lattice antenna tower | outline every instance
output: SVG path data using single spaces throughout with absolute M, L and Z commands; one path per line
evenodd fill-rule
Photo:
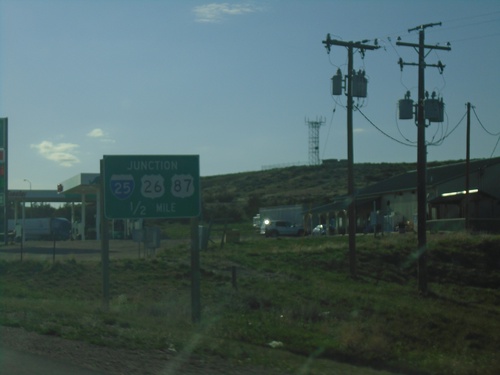
M 305 122 L 309 129 L 309 165 L 313 166 L 316 165 L 320 165 L 319 150 L 319 130 L 321 126 L 325 124 L 325 119 L 321 117 L 312 120 L 306 119 Z

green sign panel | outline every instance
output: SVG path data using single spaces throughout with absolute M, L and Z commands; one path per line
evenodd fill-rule
M 199 155 L 121 155 L 119 156 L 104 156 L 103 160 L 104 208 L 106 218 L 110 219 L 141 218 L 186 218 L 200 216 L 200 196 Z

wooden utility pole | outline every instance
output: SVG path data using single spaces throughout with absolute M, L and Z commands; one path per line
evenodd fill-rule
M 406 43 L 398 41 L 396 44 L 400 46 L 406 46 L 415 48 L 418 52 L 419 57 L 418 64 L 412 63 L 404 63 L 400 58 L 399 63 L 402 69 L 404 65 L 414 65 L 418 66 L 418 94 L 417 117 L 417 197 L 418 217 L 417 221 L 418 225 L 418 246 L 417 253 L 419 254 L 418 261 L 418 289 L 420 293 L 425 295 L 428 291 L 427 282 L 427 258 L 426 235 L 427 204 L 426 189 L 427 182 L 426 177 L 427 152 L 425 136 L 425 130 L 426 126 L 425 121 L 424 105 L 425 99 L 425 69 L 427 66 L 438 67 L 442 73 L 444 66 L 440 61 L 437 65 L 425 64 L 425 49 L 451 50 L 451 47 L 435 46 L 425 45 L 425 28 L 441 25 L 441 23 L 432 23 L 419 26 L 408 30 L 408 32 L 419 30 L 419 44 Z
M 331 39 L 328 33 L 327 38 L 322 42 L 329 53 L 332 45 L 347 47 L 348 53 L 348 67 L 347 80 L 345 89 L 347 96 L 347 120 L 348 164 L 348 185 L 347 189 L 349 198 L 348 215 L 349 249 L 349 254 L 350 274 L 352 278 L 357 278 L 356 255 L 356 243 L 355 239 L 357 222 L 356 217 L 356 199 L 354 185 L 354 172 L 353 149 L 353 81 L 352 77 L 353 73 L 353 57 L 354 49 L 358 49 L 363 55 L 365 50 L 374 50 L 379 48 L 379 46 L 365 44 L 366 41 L 358 42 L 347 42 Z
M 466 145 L 466 161 L 465 184 L 465 207 L 464 211 L 465 221 L 465 230 L 468 231 L 470 230 L 470 219 L 469 204 L 470 198 L 469 194 L 470 186 L 470 113 L 471 105 L 469 101 L 467 104 L 467 122 Z

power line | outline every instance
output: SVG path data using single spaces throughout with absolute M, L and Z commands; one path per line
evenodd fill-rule
M 397 110 L 396 112 L 396 127 L 399 133 L 403 139 L 411 144 L 415 144 L 415 146 L 417 142 L 416 141 L 412 141 L 405 136 L 402 132 L 400 128 L 399 123 L 397 120 Z
M 450 43 L 454 43 L 466 41 L 487 38 L 491 37 L 500 36 L 500 33 L 492 33 L 494 34 L 481 35 L 477 36 L 473 36 L 465 38 L 454 40 L 450 41 Z
M 322 155 L 322 159 L 324 159 L 324 157 L 326 150 L 329 137 L 333 122 L 334 117 L 336 110 L 336 106 L 335 106 L 332 111 L 329 124 L 328 123 L 328 128 L 325 142 L 324 143 L 323 151 Z
M 490 156 L 490 158 L 492 158 L 498 145 L 500 141 L 500 136 L 499 136 L 496 143 L 494 148 Z
M 494 11 L 496 12 L 482 13 L 484 14 L 473 15 L 471 16 L 458 18 L 445 20 L 444 22 L 449 22 L 462 21 L 477 18 L 488 16 L 491 16 L 496 14 L 500 14 L 500 11 Z
M 442 22 L 447 24 L 451 23 L 460 22 L 460 24 L 456 26 L 448 26 L 437 29 L 432 29 L 430 33 L 438 33 L 450 30 L 459 29 L 491 23 L 499 22 L 500 18 L 495 16 L 500 15 L 500 11 L 493 11 L 495 12 L 483 13 L 466 17 L 447 19 Z M 369 39 L 367 37 L 366 42 L 382 44 L 381 42 L 388 41 L 394 52 L 400 57 L 401 57 L 399 53 L 395 48 L 392 42 L 392 38 L 400 36 L 407 33 L 407 29 L 387 33 L 379 37 Z M 448 41 L 451 43 L 469 40 L 485 38 L 500 35 L 500 33 L 494 33 L 492 34 L 488 34 L 468 37 L 463 39 L 453 40 Z M 462 22 L 477 19 L 483 17 L 491 17 L 494 16 L 497 18 L 482 21 L 467 23 Z M 384 46 L 383 50 L 387 50 Z
M 475 109 L 474 105 L 472 108 L 475 116 L 478 121 L 480 125 L 486 133 L 492 136 L 500 136 L 500 132 L 498 133 L 493 133 L 487 130 L 482 123 L 478 117 L 478 116 L 475 110 Z
M 492 136 L 498 136 L 497 142 L 496 143 L 490 156 L 490 158 L 493 157 L 493 156 L 500 141 L 500 132 L 498 133 L 493 133 L 487 130 L 480 120 L 475 110 L 475 109 L 474 105 L 472 108 L 475 116 L 480 125 L 484 131 L 488 134 Z
M 369 123 L 371 125 L 377 130 L 385 136 L 390 139 L 400 144 L 411 147 L 417 147 L 416 142 L 410 140 L 405 137 L 401 132 L 398 125 L 397 127 L 399 132 L 406 142 L 401 141 L 385 132 L 372 121 L 368 116 L 363 113 L 359 107 L 356 107 L 356 109 Z M 459 121 L 453 128 L 451 131 L 441 136 L 441 138 L 434 142 L 425 143 L 429 146 L 440 146 L 444 141 L 447 138 L 455 131 L 466 117 L 466 111 Z
M 500 10 L 495 12 L 485 13 L 482 14 L 465 17 L 458 18 L 454 19 L 450 19 L 443 21 L 446 23 L 460 22 L 461 24 L 457 26 L 447 27 L 446 27 L 440 30 L 450 30 L 454 29 L 480 25 L 487 23 L 496 22 L 498 22 L 498 18 L 482 21 L 467 24 L 462 22 L 465 21 L 471 20 L 483 17 L 489 17 L 494 16 L 500 14 Z
M 427 145 L 434 146 L 438 146 L 442 144 L 446 138 L 447 138 L 455 131 L 465 118 L 467 113 L 466 111 L 459 121 L 450 132 L 446 134 L 439 140 L 435 143 L 430 143 Z
M 417 147 L 417 145 L 409 143 L 406 143 L 397 139 L 385 132 L 376 125 L 361 111 L 359 107 L 356 107 L 356 109 L 372 126 L 385 136 L 390 139 L 400 144 L 407 146 L 413 147 Z

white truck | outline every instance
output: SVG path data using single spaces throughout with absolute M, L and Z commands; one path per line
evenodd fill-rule
M 71 238 L 71 225 L 70 221 L 64 218 L 26 218 L 17 220 L 11 219 L 8 220 L 8 232 L 12 233 L 14 241 L 21 241 L 24 231 L 24 240 L 67 240 Z
M 289 205 L 287 206 L 261 207 L 259 211 L 260 227 L 260 233 L 269 236 L 301 236 L 307 233 L 311 233 L 310 228 L 304 226 L 310 224 L 304 220 L 307 209 L 304 205 Z

